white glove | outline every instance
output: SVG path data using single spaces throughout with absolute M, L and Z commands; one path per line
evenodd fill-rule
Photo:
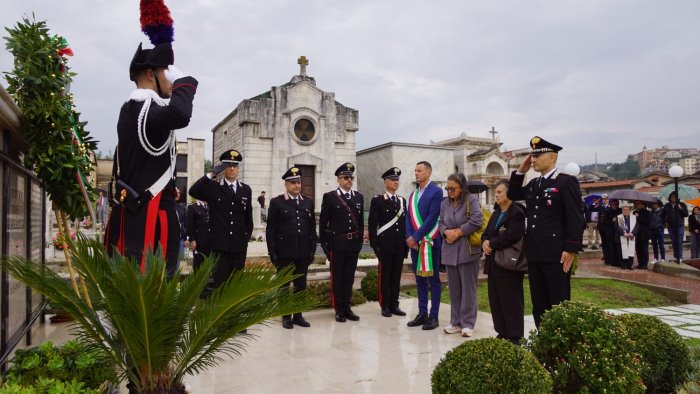
M 173 65 L 169 65 L 167 69 L 164 72 L 166 79 L 172 84 L 173 84 L 175 80 L 179 79 L 186 76 L 183 73 Z

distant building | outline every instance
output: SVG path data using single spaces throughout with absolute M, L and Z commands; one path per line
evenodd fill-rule
M 697 162 L 700 160 L 699 151 L 697 148 L 669 148 L 667 145 L 660 148 L 648 149 L 644 146 L 642 151 L 631 156 L 637 161 L 641 172 L 646 173 L 657 171 L 667 171 L 674 164 L 685 165 L 690 170 L 694 168 L 693 173 L 698 170 Z M 683 160 L 687 161 L 683 164 L 679 164 Z

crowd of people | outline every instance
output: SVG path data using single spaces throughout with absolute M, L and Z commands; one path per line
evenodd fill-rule
M 598 249 L 598 238 L 604 255 L 602 258 L 606 265 L 619 267 L 624 270 L 647 269 L 650 260 L 649 246 L 651 242 L 653 254 L 653 262 L 674 262 L 680 264 L 683 260 L 683 242 L 685 231 L 685 221 L 687 217 L 691 244 L 690 258 L 698 258 L 700 208 L 694 207 L 690 216 L 686 204 L 679 201 L 676 193 L 672 192 L 668 197 L 668 201 L 665 205 L 658 199 L 648 203 L 639 200 L 631 201 L 622 201 L 615 199 L 608 199 L 608 195 L 604 194 L 599 198 L 594 198 L 591 204 L 584 204 L 584 214 L 587 223 L 585 232 L 587 236 L 587 246 L 592 249 Z M 673 258 L 666 260 L 665 239 L 665 232 L 668 232 L 673 252 Z M 637 266 L 632 265 L 636 256 Z

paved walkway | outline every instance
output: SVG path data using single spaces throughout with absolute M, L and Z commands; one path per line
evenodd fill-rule
M 430 378 L 434 368 L 446 352 L 467 340 L 495 336 L 490 314 L 479 312 L 473 338 L 464 338 L 457 334 L 446 335 L 442 329 L 449 324 L 449 305 L 441 304 L 440 327 L 432 331 L 423 331 L 420 327 L 410 328 L 405 324 L 417 314 L 417 300 L 413 298 L 401 299 L 401 306 L 409 316 L 388 318 L 381 316 L 378 303 L 371 302 L 352 308 L 362 319 L 357 322 L 336 323 L 332 309 L 317 310 L 305 313 L 305 317 L 313 326 L 309 328 L 295 327 L 291 330 L 283 329 L 277 318 L 267 326 L 258 325 L 248 330 L 258 338 L 251 339 L 243 355 L 232 360 L 227 358 L 218 366 L 200 375 L 187 377 L 185 381 L 191 392 L 200 394 L 227 393 L 394 393 L 430 393 Z M 71 337 L 68 331 L 69 323 L 56 325 L 50 324 L 40 325 L 35 331 L 36 344 L 48 339 L 60 344 Z M 526 334 L 535 327 L 533 323 L 525 323 Z
M 638 314 L 655 316 L 669 325 L 680 335 L 687 338 L 700 338 L 700 305 L 690 304 L 685 305 L 651 308 L 628 308 L 616 310 L 612 309 L 607 310 L 608 312 L 616 315 L 621 314 L 633 313 Z

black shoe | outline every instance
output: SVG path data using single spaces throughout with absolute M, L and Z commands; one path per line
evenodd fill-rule
M 430 316 L 427 320 L 423 325 L 422 328 L 424 330 L 431 330 L 436 329 L 439 325 L 437 318 Z
M 354 321 L 359 321 L 360 319 L 360 317 L 353 312 L 349 307 L 345 313 L 345 317 L 349 320 Z
M 343 313 L 338 312 L 337 314 L 336 312 L 335 318 L 336 322 L 340 322 L 342 323 L 346 322 L 346 319 Z
M 424 324 L 428 321 L 428 315 L 419 313 L 415 318 L 407 323 L 407 326 L 412 327 L 422 326 Z
M 292 320 L 290 316 L 284 316 L 282 320 L 282 324 L 283 328 L 288 329 L 292 329 L 293 327 L 293 325 Z
M 299 315 L 294 315 L 293 320 L 292 318 L 292 323 L 302 327 L 309 327 L 311 326 L 309 322 L 305 320 L 301 314 L 297 314 Z
M 394 315 L 401 316 L 406 316 L 406 312 L 402 311 L 398 306 L 396 307 L 390 308 L 390 312 Z
M 392 313 L 390 309 L 388 308 L 382 308 L 381 313 L 382 316 L 387 317 L 391 317 L 392 315 Z

